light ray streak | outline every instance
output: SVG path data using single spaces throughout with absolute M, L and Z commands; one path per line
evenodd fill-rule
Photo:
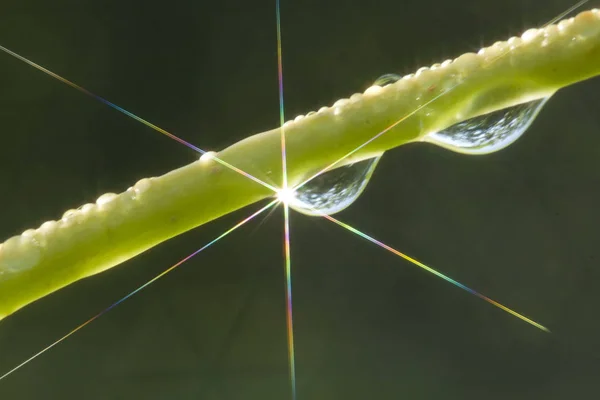
M 196 255 L 209 247 L 235 230 L 248 222 L 266 210 L 278 203 L 277 198 L 239 222 L 205 245 L 192 253 L 164 271 L 117 301 L 96 315 L 75 328 L 65 335 L 16 366 L 1 376 L 0 381 L 7 377 L 21 368 L 68 338 L 106 313 L 144 289 L 181 265 Z
M 409 256 L 376 239 L 341 221 L 335 218 L 317 211 L 313 209 L 313 211 L 332 222 L 346 229 L 362 238 L 367 240 L 388 251 L 404 259 L 430 273 L 454 285 L 508 313 L 537 328 L 546 332 L 550 333 L 549 329 L 542 325 L 505 306 L 490 298 L 474 290 L 459 282 L 436 270 Z
M 268 212 L 256 225 L 249 234 L 249 236 L 257 234 L 258 232 L 263 226 L 272 216 L 276 211 L 278 207 L 272 207 Z
M 79 91 L 139 122 L 152 129 L 174 140 L 203 155 L 208 153 L 208 152 L 190 143 L 167 131 L 134 114 L 111 102 L 97 95 L 65 78 L 18 54 L 5 47 L 0 45 L 0 50 L 31 66 L 40 71 Z M 278 190 L 275 187 L 244 171 L 211 154 L 211 158 L 226 167 L 240 174 L 253 181 L 266 187 L 275 192 Z
M 282 168 L 282 188 L 287 190 L 287 167 L 286 142 L 284 126 L 285 120 L 284 104 L 283 81 L 282 43 L 281 28 L 280 0 L 276 0 L 276 13 L 277 35 L 278 74 L 279 98 L 279 112 L 280 122 L 281 144 Z
M 283 205 L 284 215 L 284 240 L 285 262 L 286 290 L 286 313 L 287 335 L 288 347 L 289 369 L 292 395 L 292 399 L 296 400 L 296 382 L 294 336 L 293 319 L 292 296 L 291 262 L 290 245 L 290 235 L 289 212 L 289 207 L 286 201 Z
M 284 215 L 284 240 L 285 272 L 286 316 L 287 334 L 288 354 L 289 370 L 292 400 L 296 399 L 296 383 L 295 360 L 293 319 L 292 296 L 292 281 L 291 266 L 289 208 L 288 202 L 285 198 L 282 202 Z M 278 67 L 279 107 L 281 146 L 282 176 L 282 189 L 277 193 L 287 193 L 288 184 L 287 175 L 287 165 L 286 142 L 284 126 L 285 119 L 284 104 L 283 81 L 282 43 L 281 32 L 281 23 L 280 0 L 276 0 L 277 55 Z
M 445 91 L 440 93 L 425 103 L 417 107 L 412 111 L 408 113 L 366 141 L 327 166 L 294 187 L 296 190 L 303 186 L 318 176 L 328 171 L 347 158 L 351 156 L 389 131 L 410 117 L 460 86 L 463 82 L 459 82 L 450 87 Z M 588 2 L 590 0 L 582 0 L 573 6 L 572 6 L 549 21 L 545 23 L 542 27 L 545 27 L 557 21 Z M 510 49 L 492 59 L 488 65 L 492 65 L 500 59 L 509 54 L 512 50 Z
M 582 0 L 580 1 L 569 8 L 555 17 L 551 20 L 544 24 L 543 27 L 547 26 L 548 25 L 553 24 L 566 16 L 582 6 L 588 2 L 590 0 Z

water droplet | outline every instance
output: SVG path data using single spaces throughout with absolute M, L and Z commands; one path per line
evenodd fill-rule
M 140 180 L 133 186 L 133 188 L 135 197 L 138 198 L 142 196 L 152 185 L 151 178 L 144 178 Z
M 201 162 L 206 163 L 211 160 L 215 157 L 217 153 L 213 151 L 209 151 L 202 154 L 199 159 Z
M 371 158 L 328 171 L 316 177 L 298 189 L 295 193 L 295 199 L 289 204 L 291 208 L 301 213 L 312 216 L 316 216 L 320 215 L 319 213 L 330 215 L 342 211 L 351 205 L 360 195 L 367 185 L 382 155 L 379 156 Z
M 486 154 L 501 150 L 514 142 L 527 130 L 549 98 L 545 98 L 528 102 L 469 119 L 453 125 L 439 132 L 431 133 L 425 136 L 424 140 L 456 152 L 468 154 Z
M 397 74 L 389 73 L 391 74 L 386 74 L 379 77 L 374 83 L 374 85 L 381 86 L 385 86 L 389 84 L 392 84 L 396 82 L 401 79 L 403 77 Z
M 364 95 L 368 97 L 376 95 L 382 92 L 382 87 L 377 85 L 374 85 L 368 88 L 364 91 Z
M 8 274 L 18 273 L 31 268 L 38 264 L 41 258 L 41 249 L 38 242 L 33 237 L 27 236 L 15 236 L 4 242 L 0 252 L 0 270 Z
M 76 211 L 78 210 L 72 209 L 65 211 L 64 214 L 62 216 L 63 219 L 66 219 L 71 217 L 78 212 Z
M 91 203 L 87 203 L 77 208 L 79 209 L 76 209 L 82 213 L 87 213 L 94 209 L 96 206 L 96 205 Z
M 117 198 L 117 194 L 113 193 L 106 193 L 102 195 L 97 199 L 96 204 L 100 206 L 104 205 L 112 201 Z

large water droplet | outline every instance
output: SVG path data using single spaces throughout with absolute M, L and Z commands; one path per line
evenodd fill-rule
M 316 216 L 320 215 L 319 213 L 330 215 L 342 211 L 352 204 L 360 195 L 367 185 L 382 155 L 361 161 L 328 171 L 316 177 L 302 186 L 295 192 L 294 201 L 290 202 L 289 206 L 293 209 L 299 212 L 307 215 Z
M 431 133 L 424 137 L 424 141 L 430 142 L 453 151 L 468 154 L 488 154 L 503 149 L 514 142 L 527 130 L 549 98 L 547 97 L 510 107 L 460 122 L 449 127 L 439 132 Z

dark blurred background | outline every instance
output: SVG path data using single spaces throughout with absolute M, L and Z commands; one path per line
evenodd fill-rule
M 292 251 L 298 399 L 594 399 L 600 394 L 599 250 L 600 192 L 600 80 L 596 79 L 562 90 L 549 102 L 527 134 L 503 152 L 472 158 L 428 145 L 410 145 L 385 154 L 364 196 L 338 217 L 549 327 L 554 333 L 544 333 L 323 220 L 292 215 Z M 0 399 L 289 399 L 285 320 L 281 211 L 233 234 L 1 382 Z M 278 124 L 275 1 L 154 1 L 8 0 L 0 5 L 1 44 L 205 149 L 220 149 L 240 139 Z M 0 239 L 10 237 L 110 191 L 120 192 L 140 178 L 161 174 L 194 160 L 194 152 L 5 54 L 0 54 Z M 290 118 L 367 88 L 379 75 L 391 72 L 404 74 L 539 26 L 574 4 L 574 0 L 281 1 L 286 115 Z M 61 290 L 0 322 L 0 375 L 208 241 L 251 212 L 250 207 L 178 237 L 113 270 Z

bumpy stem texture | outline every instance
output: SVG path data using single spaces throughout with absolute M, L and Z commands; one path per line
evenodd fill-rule
M 288 154 L 288 182 L 291 187 L 342 158 L 336 166 L 370 157 L 470 118 L 513 105 L 548 96 L 565 86 L 600 74 L 600 11 L 592 10 L 542 29 L 526 31 L 521 37 L 497 43 L 490 47 L 426 68 L 384 87 L 375 86 L 307 116 L 300 116 L 284 125 Z M 75 281 L 108 269 L 172 237 L 240 208 L 273 195 L 272 191 L 210 159 L 198 161 L 156 178 L 143 179 L 122 194 L 101 196 L 97 202 L 68 212 L 60 220 L 47 222 L 37 229 L 27 231 L 0 244 L 0 319 L 28 304 Z M 218 153 L 217 157 L 274 186 L 281 181 L 280 128 L 249 137 Z M 384 130 L 381 135 L 349 156 L 345 156 Z

